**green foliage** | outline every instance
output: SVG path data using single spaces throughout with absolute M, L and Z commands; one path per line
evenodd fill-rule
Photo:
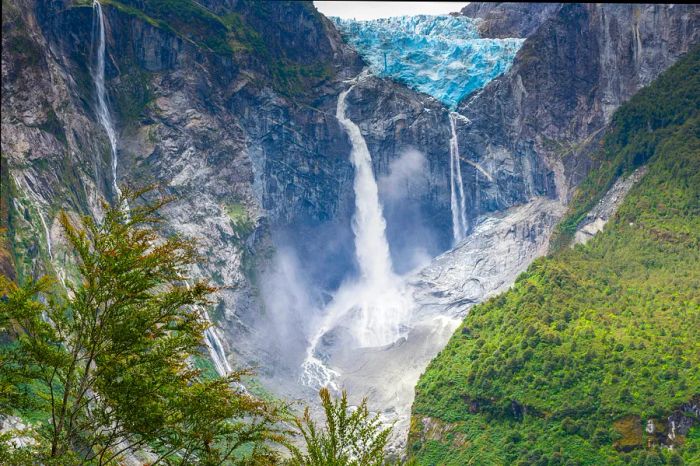
M 552 243 L 554 249 L 559 249 L 569 244 L 579 224 L 591 208 L 597 203 L 613 184 L 618 177 L 626 175 L 647 162 L 654 153 L 657 145 L 700 108 L 700 95 L 697 91 L 700 87 L 700 47 L 696 47 L 655 81 L 653 85 L 642 89 L 633 98 L 618 109 L 612 119 L 611 128 L 604 137 L 602 147 L 594 154 L 593 159 L 599 166 L 581 183 L 569 207 L 569 211 L 556 230 Z
M 230 219 L 238 240 L 243 240 L 253 232 L 255 226 L 248 213 L 244 205 L 239 203 L 235 203 L 226 205 L 225 209 L 226 213 Z
M 12 242 L 8 233 L 9 229 L 10 211 L 10 180 L 8 172 L 7 160 L 4 155 L 0 152 L 0 274 L 9 279 L 13 279 L 16 274 L 16 268 L 11 246 Z
M 227 25 L 216 15 L 197 2 L 190 0 L 146 0 L 139 3 L 139 7 L 143 14 L 152 19 L 159 26 L 177 34 L 191 41 L 204 48 L 217 53 L 231 53 L 232 50 L 228 43 L 227 35 L 228 31 Z M 118 4 L 117 3 L 127 4 L 130 2 L 118 2 L 112 0 L 108 3 Z
M 206 379 L 214 379 L 218 377 L 218 374 L 214 365 L 212 361 L 206 355 L 202 353 L 192 354 L 192 362 L 195 368 L 199 370 L 202 377 Z
M 149 205 L 143 198 L 147 191 L 125 192 L 126 197 L 119 205 L 131 204 L 131 210 L 107 206 L 102 223 L 84 216 L 81 225 L 74 225 L 65 214 L 60 217 L 69 243 L 77 259 L 80 281 L 68 284 L 68 295 L 45 278 L 19 287 L 4 278 L 1 284 L 3 299 L 0 303 L 0 331 L 6 344 L 0 346 L 0 410 L 34 418 L 38 444 L 28 447 L 38 462 L 75 464 L 77 454 L 81 464 L 115 464 L 128 449 L 146 448 L 170 464 L 214 464 L 269 460 L 275 456 L 267 443 L 284 441 L 284 433 L 275 426 L 281 416 L 278 407 L 238 392 L 233 386 L 248 372 L 237 371 L 224 378 L 207 378 L 187 361 L 201 348 L 205 324 L 197 309 L 209 303 L 206 296 L 215 290 L 203 281 L 188 285 L 187 269 L 198 259 L 192 243 L 177 237 L 162 238 L 159 233 L 157 210 L 169 200 L 163 198 Z M 13 455 L 24 455 L 23 449 L 14 449 Z
M 148 86 L 150 77 L 148 73 L 144 72 L 133 63 L 129 63 L 127 69 L 129 71 L 120 75 L 119 85 L 114 88 L 114 95 L 120 116 L 120 120 L 128 124 L 138 124 L 143 116 L 147 105 L 154 99 L 151 91 Z
M 369 412 L 366 398 L 354 411 L 349 409 L 347 395 L 343 390 L 340 400 L 333 400 L 328 389 L 323 387 L 319 392 L 326 419 L 325 429 L 319 429 L 312 419 L 308 407 L 301 419 L 297 419 L 295 423 L 305 443 L 305 453 L 295 447 L 290 447 L 292 458 L 289 464 L 302 466 L 368 466 L 385 464 L 384 451 L 391 429 L 383 429 L 378 415 L 372 417 Z
M 585 245 L 562 249 L 551 257 L 538 259 L 517 280 L 512 290 L 474 308 L 446 347 L 430 365 L 417 384 L 409 451 L 421 464 L 677 464 L 682 459 L 688 464 L 700 463 L 695 427 L 685 444 L 679 440 L 679 453 L 645 446 L 659 442 L 642 430 L 648 418 L 663 426 L 666 416 L 700 394 L 700 341 L 697 336 L 700 323 L 700 123 L 697 82 L 690 90 L 685 84 L 696 81 L 700 56 L 697 49 L 617 113 L 611 135 L 605 139 L 615 164 L 604 164 L 588 180 L 608 180 L 598 186 L 609 184 L 609 170 L 623 172 L 647 161 L 648 173 L 634 186 L 605 230 Z M 445 423 L 449 435 L 433 436 L 422 421 Z M 588 196 L 597 191 L 584 186 L 581 192 Z M 577 206 L 592 205 L 580 197 Z

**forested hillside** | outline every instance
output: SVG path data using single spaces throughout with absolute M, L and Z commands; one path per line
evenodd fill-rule
M 430 365 L 417 384 L 408 453 L 423 464 L 700 464 L 700 427 L 697 422 L 700 397 L 700 199 L 700 52 L 697 48 L 617 111 L 611 127 L 595 156 L 599 165 L 582 185 L 556 238 L 557 252 L 536 261 L 516 282 L 512 290 L 473 308 L 448 345 Z M 567 247 L 575 227 L 617 178 L 647 163 L 647 174 L 634 186 L 604 230 L 586 245 Z

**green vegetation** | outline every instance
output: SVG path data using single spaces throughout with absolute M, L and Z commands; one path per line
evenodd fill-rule
M 355 411 L 349 408 L 346 395 L 334 402 L 326 389 L 320 392 L 327 419 L 326 430 L 318 430 L 307 409 L 301 419 L 290 418 L 287 407 L 265 393 L 250 371 L 238 370 L 220 378 L 203 352 L 202 343 L 206 326 L 198 311 L 211 303 L 207 297 L 216 290 L 204 281 L 191 284 L 186 272 L 198 258 L 194 244 L 177 236 L 162 237 L 158 210 L 171 199 L 147 200 L 149 189 L 133 192 L 123 187 L 125 198 L 116 205 L 130 208 L 104 206 L 105 214 L 100 224 L 89 216 L 73 222 L 65 212 L 59 216 L 77 268 L 75 280 L 69 280 L 64 288 L 47 276 L 18 285 L 3 274 L 0 284 L 0 414 L 18 416 L 30 427 L 23 432 L 0 434 L 0 464 L 117 465 L 127 451 L 150 455 L 152 464 L 258 464 L 381 465 L 390 429 L 383 429 L 377 417 L 370 417 L 365 400 Z M 280 458 L 280 446 L 287 446 L 294 456 L 290 461 Z M 303 450 L 290 444 L 297 433 L 306 442 Z M 232 209 L 232 218 L 248 218 L 240 205 Z M 13 435 L 29 441 L 22 447 L 12 446 Z M 241 382 L 250 387 L 249 393 L 236 388 Z M 298 433 L 287 426 L 294 422 Z
M 199 3 L 191 0 L 146 0 L 138 3 L 126 1 L 107 0 L 103 3 L 111 5 L 127 13 L 136 15 L 145 20 L 154 26 L 165 29 L 196 44 L 201 47 L 216 53 L 229 53 L 233 51 L 228 43 L 227 37 L 229 30 L 227 26 L 222 20 Z
M 31 279 L 33 273 L 52 267 L 49 258 L 46 234 L 41 221 L 41 215 L 35 204 L 25 196 L 20 196 L 21 191 L 15 184 L 13 179 L 6 175 L 10 170 L 5 170 L 3 176 L 3 195 L 12 200 L 12 207 L 8 206 L 6 213 L 7 231 L 8 243 L 12 257 L 11 262 L 18 280 L 23 282 Z
M 598 155 L 602 167 L 587 178 L 561 231 L 568 231 L 616 178 L 647 162 L 648 173 L 629 193 L 617 213 L 602 232 L 584 246 L 561 248 L 555 255 L 535 261 L 508 292 L 474 308 L 443 351 L 434 359 L 417 385 L 408 452 L 421 464 L 512 464 L 533 465 L 700 464 L 697 426 L 674 442 L 674 451 L 659 447 L 667 441 L 666 418 L 691 400 L 700 400 L 700 235 L 700 131 L 699 98 L 700 52 L 696 49 L 616 113 L 614 123 Z M 658 429 L 652 436 L 643 429 L 650 418 Z
M 47 277 L 19 286 L 1 277 L 0 330 L 4 343 L 0 348 L 0 411 L 35 421 L 34 429 L 28 434 L 36 443 L 20 450 L 0 443 L 0 459 L 9 464 L 30 452 L 35 461 L 50 464 L 115 464 L 128 448 L 146 448 L 169 464 L 191 464 L 194 460 L 206 464 L 220 464 L 236 456 L 241 461 L 270 461 L 277 456 L 268 444 L 284 440 L 277 424 L 281 414 L 276 406 L 236 391 L 231 385 L 248 372 L 237 370 L 225 378 L 204 376 L 199 369 L 191 367 L 187 360 L 200 351 L 205 325 L 195 309 L 208 303 L 207 296 L 215 290 L 203 281 L 188 286 L 187 268 L 197 259 L 193 244 L 178 237 L 161 238 L 155 227 L 159 221 L 156 214 L 167 198 L 148 205 L 142 198 L 146 191 L 130 193 L 125 190 L 131 211 L 108 207 L 101 225 L 87 215 L 78 226 L 64 214 L 60 217 L 68 241 L 77 259 L 81 279 L 69 284 L 69 295 Z
M 209 357 L 202 352 L 192 354 L 192 362 L 195 368 L 200 371 L 201 376 L 206 379 L 214 379 L 218 377 L 218 374 L 215 367 L 213 363 Z
M 136 63 L 125 63 L 125 67 L 128 71 L 120 75 L 119 85 L 114 87 L 114 97 L 116 101 L 116 107 L 119 112 L 119 121 L 123 122 L 127 125 L 135 125 L 140 124 L 147 105 L 153 100 L 153 96 L 148 84 L 150 81 L 150 75 L 138 67 Z
M 572 239 L 578 225 L 589 211 L 604 195 L 610 188 L 618 177 L 627 175 L 648 161 L 655 152 L 657 145 L 675 131 L 675 129 L 697 111 L 700 106 L 700 48 L 696 47 L 682 60 L 657 79 L 652 85 L 642 89 L 627 103 L 623 104 L 613 116 L 610 129 L 603 139 L 602 146 L 594 155 L 593 159 L 600 166 L 581 183 L 572 201 L 568 214 L 559 225 L 552 241 L 553 248 L 559 249 L 568 245 Z
M 339 400 L 333 400 L 328 390 L 324 388 L 319 392 L 326 419 L 325 428 L 319 429 L 313 420 L 307 407 L 302 418 L 296 420 L 296 426 L 305 441 L 306 449 L 305 453 L 294 447 L 290 449 L 292 455 L 291 466 L 380 466 L 385 464 L 384 451 L 391 429 L 383 429 L 378 415 L 370 416 L 366 399 L 353 411 L 349 410 L 346 392 L 344 390 Z
M 226 213 L 230 219 L 233 228 L 238 240 L 244 240 L 253 230 L 255 226 L 248 213 L 244 205 L 240 203 L 233 203 L 225 206 Z
M 10 184 L 9 171 L 6 157 L 0 152 L 0 274 L 14 280 L 16 273 L 16 268 L 13 253 L 11 246 L 12 242 L 8 232 L 9 228 L 10 204 Z

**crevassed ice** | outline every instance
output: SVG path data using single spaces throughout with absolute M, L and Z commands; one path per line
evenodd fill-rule
M 505 72 L 510 66 L 524 39 L 515 38 L 497 39 L 480 38 L 476 21 L 468 17 L 416 15 L 361 21 L 338 18 L 331 18 L 347 42 L 353 46 L 368 64 L 374 74 L 395 79 L 418 91 L 431 95 L 453 109 L 465 96 L 485 86 L 488 82 Z

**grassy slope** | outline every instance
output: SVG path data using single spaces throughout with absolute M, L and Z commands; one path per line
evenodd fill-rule
M 417 385 L 409 452 L 422 464 L 682 464 L 700 464 L 700 428 L 694 427 L 676 453 L 643 447 L 648 439 L 642 428 L 647 418 L 661 419 L 700 393 L 700 130 L 699 103 L 700 53 L 697 49 L 618 111 L 599 155 L 601 166 L 584 184 L 566 220 L 575 226 L 579 218 L 618 176 L 648 161 L 649 172 L 630 192 L 615 218 L 588 245 L 561 249 L 551 257 L 538 260 L 519 279 L 512 290 L 475 308 L 448 344 L 428 368 Z M 440 425 L 424 426 L 422 418 L 433 418 Z M 625 444 L 632 453 L 617 451 Z

